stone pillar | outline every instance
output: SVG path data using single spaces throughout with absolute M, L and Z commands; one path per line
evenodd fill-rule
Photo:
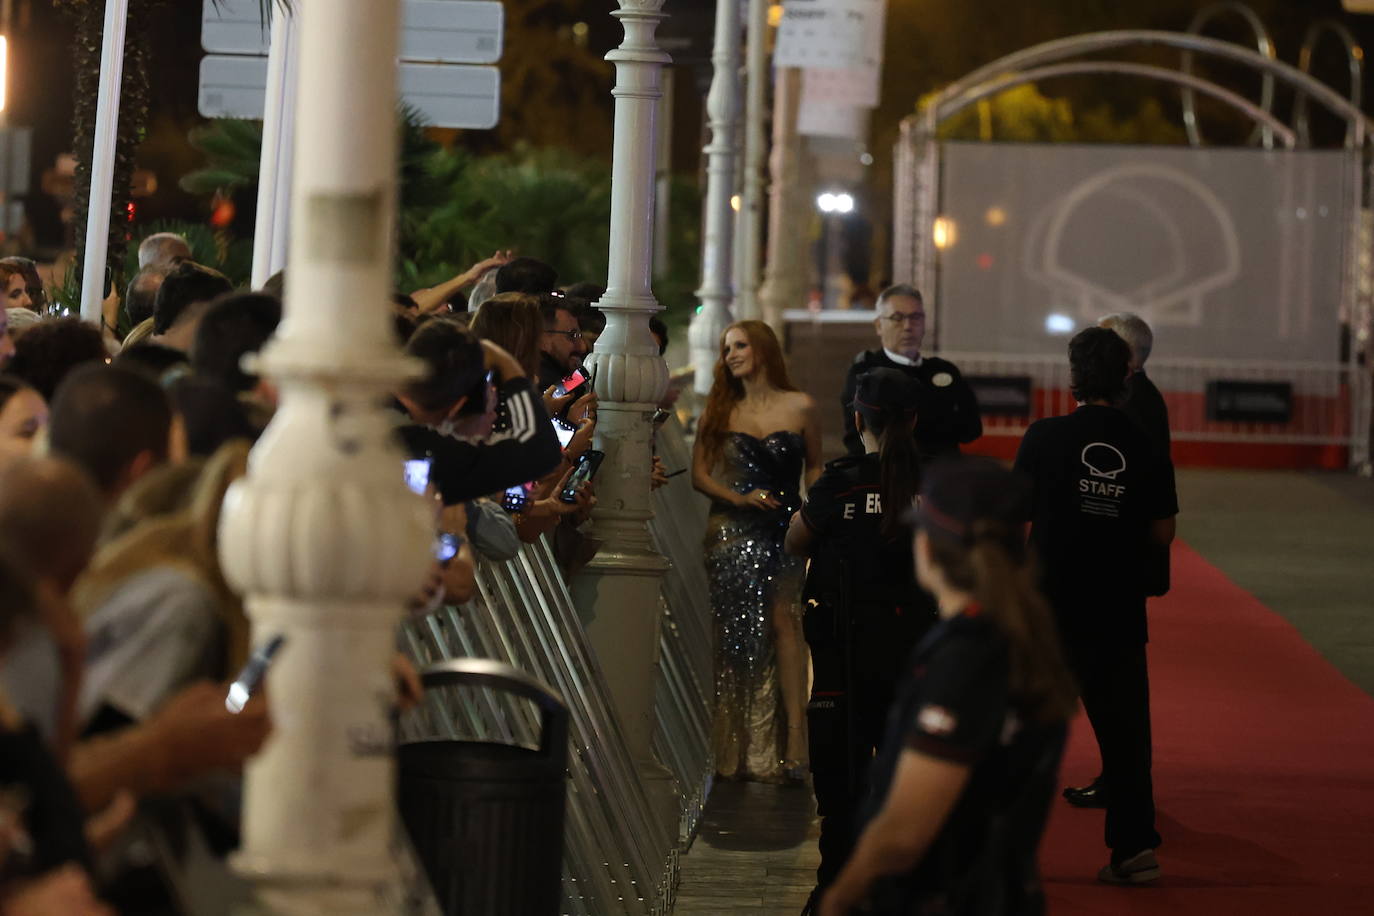
M 608 290 L 598 304 L 608 322 L 587 362 L 593 368 L 599 404 L 597 447 L 607 453 L 596 484 L 599 505 L 593 516 L 593 535 L 602 542 L 598 555 L 572 581 L 572 593 L 602 667 L 624 734 L 659 816 L 664 856 L 674 847 L 681 808 L 668 771 L 653 758 L 652 746 L 661 578 L 668 562 L 655 550 L 646 522 L 652 517 L 650 490 L 652 412 L 668 386 L 668 370 L 648 329 L 648 318 L 661 308 L 651 291 L 656 150 L 662 70 L 671 59 L 657 47 L 655 33 L 665 0 L 619 0 L 624 42 L 606 57 L 616 65 L 615 118 Z
M 401 456 L 383 407 L 384 395 L 414 367 L 398 351 L 389 325 L 397 136 L 394 127 L 400 0 L 307 0 L 298 4 L 300 46 L 300 105 L 286 310 L 278 333 L 259 359 L 259 369 L 280 387 L 280 409 L 251 454 L 249 473 L 226 496 L 220 531 L 221 560 L 228 581 L 245 596 L 256 644 L 280 633 L 286 638 L 266 681 L 275 732 L 246 770 L 242 847 L 234 866 L 254 884 L 267 911 L 284 914 L 357 914 L 393 911 L 404 880 L 391 848 L 396 829 L 389 664 L 405 599 L 419 587 L 430 562 L 433 510 L 403 484 Z
M 797 117 L 801 91 L 801 71 L 794 68 L 778 70 L 775 88 L 772 154 L 770 161 L 770 190 L 768 260 L 763 283 L 759 293 L 764 319 L 781 335 L 783 310 L 801 307 L 805 304 L 807 278 L 811 275 L 805 260 L 806 234 L 810 219 L 810 204 L 803 178 L 803 141 L 797 129 Z
M 743 190 L 741 202 L 739 281 L 734 312 L 740 318 L 760 318 L 761 312 L 758 297 L 760 278 L 764 192 L 763 171 L 767 149 L 765 130 L 765 114 L 768 85 L 772 76 L 767 53 L 769 0 L 749 0 L 746 64 L 746 87 Z
M 713 370 L 718 358 L 720 336 L 732 320 L 732 238 L 735 217 L 731 207 L 737 154 L 735 138 L 738 109 L 740 54 L 739 0 L 717 0 L 713 55 L 713 78 L 707 100 L 707 109 L 711 138 L 703 151 L 707 158 L 707 187 L 702 238 L 702 283 L 696 293 L 702 305 L 689 326 L 689 341 L 695 373 L 694 390 L 703 395 L 710 391 Z

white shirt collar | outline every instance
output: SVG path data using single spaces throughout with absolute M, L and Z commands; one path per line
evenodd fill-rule
M 923 361 L 923 358 L 919 356 L 914 360 L 897 353 L 885 347 L 884 352 L 888 358 L 898 365 L 915 367 L 919 367 Z

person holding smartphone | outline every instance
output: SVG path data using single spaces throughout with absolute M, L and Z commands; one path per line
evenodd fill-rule
M 395 393 L 396 408 L 406 418 L 399 431 L 407 452 L 414 458 L 432 458 L 431 480 L 446 505 L 453 505 L 546 475 L 560 466 L 561 452 L 556 435 L 523 367 L 506 350 L 488 341 L 482 341 L 455 320 L 439 318 L 424 323 L 407 342 L 406 353 L 423 361 L 428 369 L 426 377 L 409 382 Z M 455 430 L 456 425 L 486 410 L 489 372 L 497 401 L 496 410 L 508 421 L 481 438 Z

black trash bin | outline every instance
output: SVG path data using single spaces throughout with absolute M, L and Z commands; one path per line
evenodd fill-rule
M 450 685 L 496 688 L 533 700 L 541 712 L 541 737 L 539 750 L 484 742 L 444 740 L 407 743 L 398 746 L 398 801 L 400 814 L 444 913 L 498 916 L 556 916 L 560 908 L 569 712 L 561 699 L 540 681 L 506 664 L 486 659 L 453 659 L 430 665 L 420 673 L 425 688 Z

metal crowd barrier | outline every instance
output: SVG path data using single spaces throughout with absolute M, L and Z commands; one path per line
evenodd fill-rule
M 689 473 L 673 477 L 654 494 L 654 518 L 649 525 L 657 548 L 673 564 L 664 576 L 662 594 L 663 623 L 660 633 L 659 677 L 656 692 L 655 753 L 674 775 L 683 804 L 678 840 L 685 849 L 695 834 L 714 774 L 711 735 L 714 688 L 714 656 L 708 584 L 703 564 L 702 547 L 708 502 L 692 489 Z M 674 416 L 657 432 L 656 451 L 669 473 L 690 467 L 691 455 L 680 424 Z
M 405 649 L 421 664 L 453 657 L 494 658 L 533 674 L 563 695 L 571 713 L 568 800 L 564 839 L 563 912 L 572 916 L 659 916 L 671 910 L 676 883 L 677 848 L 663 862 L 654 842 L 654 818 L 646 791 L 625 744 L 604 680 L 548 544 L 527 544 L 513 561 L 478 565 L 479 597 L 460 607 L 448 607 L 404 625 Z M 654 751 L 674 776 L 683 807 L 679 824 L 679 845 L 684 847 L 696 830 L 711 784 L 710 713 L 714 687 L 709 607 L 701 551 L 706 508 L 684 474 L 655 494 L 654 538 L 673 566 L 664 578 Z M 534 748 L 538 742 L 538 716 L 527 702 L 477 687 L 427 690 L 422 707 L 402 718 L 400 740 L 491 740 Z M 690 454 L 674 419 L 659 434 L 658 450 L 670 472 L 687 466 Z

